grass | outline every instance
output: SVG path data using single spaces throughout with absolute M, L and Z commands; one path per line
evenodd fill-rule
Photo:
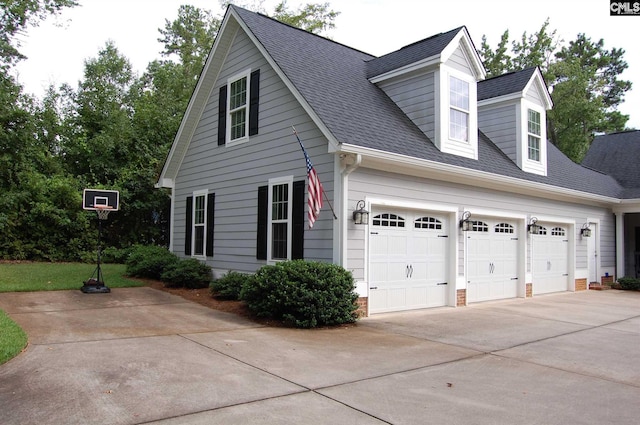
M 21 328 L 0 309 L 0 365 L 6 362 L 21 352 L 27 346 L 27 336 Z
M 18 263 L 0 263 L 0 292 L 25 292 L 29 291 L 78 290 L 82 287 L 84 281 L 92 277 L 96 269 L 96 265 L 80 263 L 56 263 L 20 262 Z M 0 364 L 4 363 L 17 355 L 27 346 L 27 335 L 4 311 L 0 310 Z M 144 283 L 124 277 L 126 266 L 121 264 L 103 264 L 101 268 L 104 283 L 110 288 L 144 286 Z
M 18 292 L 80 289 L 85 281 L 91 277 L 96 269 L 96 265 L 81 263 L 49 263 L 27 262 L 25 263 L 0 263 L 0 292 Z M 144 283 L 124 277 L 126 266 L 122 264 L 103 264 L 101 267 L 103 280 L 109 288 L 144 286 Z

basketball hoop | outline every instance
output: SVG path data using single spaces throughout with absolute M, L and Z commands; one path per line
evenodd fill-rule
M 96 205 L 95 207 L 99 220 L 106 220 L 110 211 L 112 210 L 112 207 L 104 205 Z

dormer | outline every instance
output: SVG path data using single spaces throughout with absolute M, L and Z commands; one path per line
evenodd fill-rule
M 477 82 L 485 77 L 484 68 L 466 28 L 462 27 L 437 35 L 405 47 L 397 51 L 368 62 L 368 79 L 382 89 L 425 134 L 430 138 L 440 151 L 477 160 L 478 153 Z
M 552 101 L 539 68 L 535 67 L 516 72 L 510 73 L 483 81 L 478 84 L 478 117 L 480 130 L 485 134 L 508 156 L 525 172 L 547 176 L 547 148 L 546 111 L 552 108 Z

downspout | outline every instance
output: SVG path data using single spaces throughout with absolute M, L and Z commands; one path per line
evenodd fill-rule
M 347 261 L 347 250 L 348 246 L 347 241 L 347 233 L 349 216 L 346 212 L 348 211 L 349 190 L 348 189 L 348 176 L 359 167 L 362 161 L 362 157 L 361 154 L 357 154 L 351 157 L 355 157 L 354 162 L 345 166 L 341 173 L 342 199 L 342 206 L 341 210 L 342 212 L 340 230 L 341 252 L 340 263 L 346 270 L 348 266 Z M 348 155 L 342 156 L 341 154 L 341 159 L 347 159 Z

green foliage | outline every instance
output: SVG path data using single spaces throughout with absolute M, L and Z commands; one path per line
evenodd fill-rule
M 329 9 L 331 3 L 309 3 L 301 6 L 295 11 L 289 10 L 286 0 L 283 0 L 276 6 L 272 17 L 279 21 L 315 34 L 320 34 L 336 27 L 334 21 L 340 13 Z
M 125 248 L 107 247 L 102 250 L 101 255 L 101 262 L 106 263 L 125 264 L 131 253 L 132 247 Z
M 204 288 L 208 287 L 212 279 L 212 272 L 210 267 L 194 258 L 187 258 L 168 265 L 165 270 L 161 275 L 161 279 L 167 287 L 182 287 L 191 289 Z
M 621 289 L 628 290 L 633 290 L 640 291 L 640 279 L 636 278 L 628 277 L 622 277 L 617 280 L 617 281 L 620 286 Z
M 163 247 L 151 245 L 138 245 L 131 248 L 131 252 L 126 262 L 126 271 L 129 276 L 149 278 L 159 280 L 163 272 L 176 264 L 180 261 L 178 257 Z
M 247 285 L 253 285 L 254 275 L 242 273 L 234 271 L 230 271 L 224 276 L 213 281 L 210 286 L 212 296 L 229 299 L 239 300 L 242 288 Z
M 350 272 L 339 266 L 327 263 L 293 260 L 262 267 L 256 274 L 252 284 L 243 286 L 240 298 L 246 302 L 250 310 L 259 317 L 268 317 L 303 328 L 351 323 L 357 319 L 357 295 L 354 291 L 354 281 Z
M 4 311 L 0 310 L 0 337 L 0 365 L 1 365 L 17 355 L 27 346 L 27 335 Z

